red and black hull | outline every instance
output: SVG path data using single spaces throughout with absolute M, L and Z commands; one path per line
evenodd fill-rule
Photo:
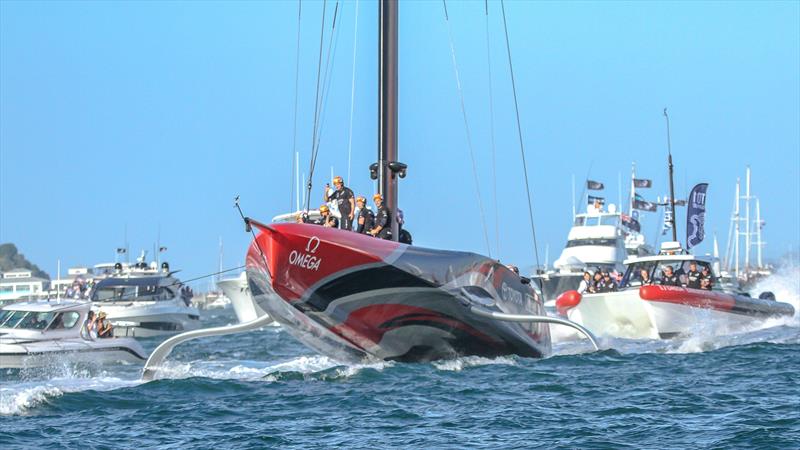
M 422 361 L 468 355 L 491 357 L 512 354 L 530 357 L 543 357 L 550 353 L 550 336 L 547 324 L 526 324 L 503 322 L 478 316 L 470 312 L 471 306 L 513 314 L 545 314 L 542 302 L 528 284 L 523 284 L 518 276 L 496 261 L 471 253 L 435 250 L 409 246 L 340 230 L 302 224 L 275 224 L 267 226 L 253 223 L 261 231 L 248 250 L 247 273 L 252 295 L 259 305 L 298 339 L 317 351 L 337 359 L 355 361 L 368 359 Z

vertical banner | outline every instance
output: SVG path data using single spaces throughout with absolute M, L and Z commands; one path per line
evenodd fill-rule
M 704 241 L 704 226 L 706 207 L 706 195 L 708 183 L 700 183 L 693 188 L 688 199 L 687 222 L 687 238 L 686 242 L 688 250 Z

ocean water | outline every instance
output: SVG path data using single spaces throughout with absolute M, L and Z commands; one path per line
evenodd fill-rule
M 387 363 L 344 365 L 309 351 L 276 326 L 244 334 L 198 340 L 177 347 L 156 381 L 140 382 L 141 365 L 77 366 L 56 359 L 47 368 L 0 371 L 0 448 L 229 448 L 302 447 L 391 448 L 395 447 L 444 448 L 800 448 L 800 318 L 761 323 L 748 331 L 721 337 L 700 329 L 692 338 L 666 341 L 604 340 L 604 351 L 591 353 L 585 341 L 556 342 L 554 356 L 543 360 L 509 357 L 491 359 L 468 357 L 431 363 Z M 763 282 L 756 290 L 768 289 L 800 310 L 800 270 L 794 265 Z M 209 326 L 234 322 L 232 312 L 216 312 L 204 316 Z M 157 346 L 158 339 L 143 339 L 148 350 Z

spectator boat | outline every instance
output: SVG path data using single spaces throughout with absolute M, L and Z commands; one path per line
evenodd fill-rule
M 733 292 L 727 287 L 721 285 L 719 274 L 715 271 L 710 258 L 695 256 L 683 251 L 677 242 L 665 242 L 659 255 L 634 258 L 625 261 L 626 270 L 617 292 L 580 294 L 573 289 L 560 295 L 556 302 L 556 307 L 560 315 L 582 325 L 598 335 L 627 338 L 648 339 L 664 339 L 710 331 L 716 334 L 727 334 L 753 326 L 767 318 L 790 317 L 795 313 L 793 306 L 787 303 L 776 301 L 771 292 L 765 292 L 755 299 L 741 291 Z M 707 266 L 712 274 L 712 290 L 687 288 L 685 276 L 691 261 L 696 262 L 699 270 Z M 650 279 L 658 281 L 663 275 L 661 271 L 667 266 L 671 266 L 682 282 L 682 286 L 643 285 L 640 273 L 643 269 L 648 272 Z
M 13 368 L 34 367 L 51 364 L 58 359 L 66 357 L 70 362 L 113 362 L 120 361 L 136 363 L 143 363 L 147 356 L 141 345 L 133 338 L 118 338 L 94 339 L 81 333 L 82 326 L 91 308 L 91 303 L 86 301 L 61 300 L 50 301 L 23 302 L 7 306 L 0 310 L 0 368 Z
M 184 285 L 170 272 L 168 263 L 162 263 L 160 270 L 155 262 L 149 265 L 141 261 L 124 269 L 119 263 L 115 273 L 109 275 L 97 282 L 91 293 L 91 299 L 95 310 L 105 311 L 114 328 L 115 336 L 149 337 L 170 334 L 197 329 L 200 325 L 200 313 L 191 303 L 191 295 L 184 289 Z

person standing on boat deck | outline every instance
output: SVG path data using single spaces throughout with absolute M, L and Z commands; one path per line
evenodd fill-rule
M 368 233 L 374 236 L 384 239 L 391 239 L 391 212 L 383 203 L 383 197 L 379 194 L 375 194 L 373 197 L 377 210 L 375 217 L 375 223 L 373 229 Z
M 89 310 L 87 317 L 81 327 L 80 334 L 83 339 L 88 340 L 93 340 L 97 337 L 96 326 L 96 320 L 94 311 Z
M 673 273 L 673 268 L 667 264 L 663 269 L 662 273 L 662 277 L 659 284 L 666 286 L 681 286 L 681 284 L 678 276 Z
M 697 270 L 697 264 L 695 261 L 691 261 L 689 265 L 689 270 L 686 274 L 686 287 L 694 289 L 700 289 L 701 285 L 702 276 L 701 272 Z
M 319 210 L 321 217 L 313 222 L 314 224 L 332 228 L 338 228 L 339 222 L 336 217 L 334 217 L 330 212 L 330 208 L 326 205 L 321 205 Z
M 591 274 L 587 271 L 583 272 L 583 276 L 582 280 L 581 280 L 577 290 L 578 293 L 583 294 L 587 292 L 592 282 Z
M 328 194 L 329 190 L 329 185 L 325 185 L 324 202 L 336 201 L 338 206 L 338 210 L 341 215 L 341 228 L 348 231 L 352 230 L 355 208 L 354 195 L 352 190 L 344 186 L 343 180 L 341 176 L 337 176 L 333 178 L 333 183 L 336 190 L 330 195 Z
M 358 196 L 356 200 L 356 204 L 359 208 L 359 212 L 355 232 L 362 234 L 368 234 L 374 225 L 375 217 L 373 212 L 366 207 L 366 199 L 362 196 Z

